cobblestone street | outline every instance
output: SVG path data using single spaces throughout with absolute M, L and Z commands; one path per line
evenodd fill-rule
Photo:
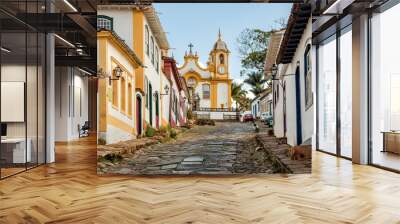
M 125 156 L 121 163 L 107 168 L 107 173 L 112 173 L 138 175 L 179 174 L 221 174 L 244 173 L 273 173 L 272 166 L 262 158 L 257 168 L 256 161 L 252 156 L 256 156 L 256 151 L 257 145 L 255 137 L 255 132 L 252 123 L 226 122 L 217 122 L 215 126 L 198 126 L 185 132 L 179 136 L 178 140 L 173 142 L 155 145 L 142 149 L 133 155 Z

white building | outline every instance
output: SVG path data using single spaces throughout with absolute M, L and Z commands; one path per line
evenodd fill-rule
M 304 4 L 294 4 L 289 18 L 287 27 L 283 36 L 276 59 L 276 63 L 278 68 L 276 77 L 273 81 L 274 113 L 274 134 L 278 137 L 283 137 L 287 138 L 287 143 L 291 145 L 311 144 L 314 131 L 313 86 L 311 71 L 311 34 L 312 26 L 311 9 L 310 5 Z
M 251 112 L 253 116 L 255 119 L 259 118 L 261 113 L 260 110 L 260 100 L 261 96 L 259 95 L 260 96 L 256 96 L 251 102 Z

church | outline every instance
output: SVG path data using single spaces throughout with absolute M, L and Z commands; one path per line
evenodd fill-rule
M 222 39 L 220 30 L 217 37 L 218 38 L 209 54 L 209 57 L 205 67 L 200 65 L 198 55 L 192 51 L 193 45 L 189 44 L 189 52 L 186 52 L 184 58 L 184 62 L 182 66 L 178 68 L 180 73 L 184 78 L 188 86 L 191 90 L 195 101 L 193 110 L 227 111 L 232 111 L 231 87 L 232 79 L 230 79 L 229 66 L 229 56 L 230 52 L 228 49 L 227 45 Z

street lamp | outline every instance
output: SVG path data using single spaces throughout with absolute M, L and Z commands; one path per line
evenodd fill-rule
M 163 93 L 160 94 L 161 96 L 166 95 L 168 95 L 169 91 L 169 86 L 167 85 L 164 86 L 164 92 L 166 93 L 162 94 Z
M 278 80 L 276 78 L 278 70 L 278 68 L 276 64 L 273 64 L 271 70 L 272 76 L 272 80 Z
M 199 104 L 200 98 L 198 93 L 197 92 L 193 98 L 195 101 L 195 105 L 194 103 L 195 109 L 195 110 L 199 110 L 201 108 L 198 108 Z
M 156 100 L 158 97 L 158 91 L 156 91 L 153 93 L 153 96 Z
M 116 66 L 113 71 L 113 73 L 116 78 L 111 78 L 113 77 L 109 76 L 109 85 L 111 85 L 111 81 L 114 80 L 119 80 L 119 79 L 122 75 L 123 70 L 118 66 Z

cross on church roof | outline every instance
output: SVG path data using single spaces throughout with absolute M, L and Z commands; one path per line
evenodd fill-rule
M 192 54 L 192 49 L 194 45 L 191 43 L 188 45 L 190 54 Z

